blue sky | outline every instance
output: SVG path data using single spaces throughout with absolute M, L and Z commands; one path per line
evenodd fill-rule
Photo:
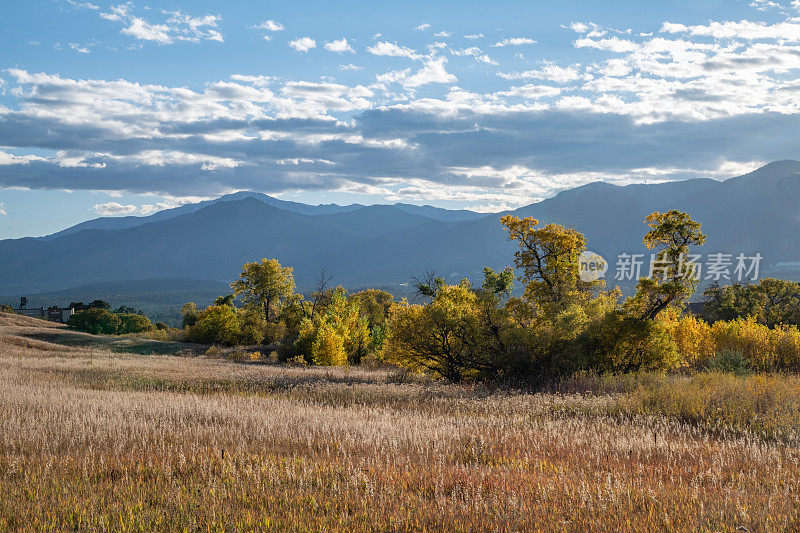
M 0 238 L 47 234 L 95 216 L 138 215 L 238 190 L 254 190 L 307 203 L 411 203 L 494 211 L 530 203 L 596 179 L 619 184 L 700 177 L 723 179 L 746 172 L 772 160 L 800 157 L 796 144 L 800 103 L 800 2 L 747 1 L 405 2 L 193 2 L 43 0 L 0 4 Z

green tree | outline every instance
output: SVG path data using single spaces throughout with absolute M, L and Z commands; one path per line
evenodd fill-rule
M 769 327 L 773 327 L 783 324 L 788 325 L 793 324 L 797 325 L 800 321 L 800 285 L 796 282 L 771 278 L 763 278 L 757 286 L 757 292 L 763 296 L 764 306 L 760 322 Z
M 121 313 L 115 313 L 119 320 L 119 325 L 117 329 L 117 334 L 139 333 L 152 330 L 154 327 L 150 320 L 145 316 L 139 314 Z
M 229 306 L 210 306 L 197 314 L 195 323 L 187 329 L 187 339 L 191 342 L 206 344 L 236 345 L 239 341 L 241 334 L 241 326 L 237 310 Z
M 245 264 L 239 278 L 231 285 L 237 298 L 241 299 L 246 305 L 263 308 L 264 317 L 266 322 L 272 322 L 279 311 L 285 299 L 291 296 L 294 292 L 295 285 L 293 275 L 293 269 L 289 267 L 284 267 L 275 259 L 258 261 Z
M 214 301 L 213 305 L 222 306 L 229 306 L 234 307 L 234 303 L 235 295 L 233 294 L 223 296 L 218 296 Z
M 757 290 L 756 286 L 752 285 L 733 284 L 728 286 L 721 286 L 717 282 L 704 291 L 705 300 L 700 314 L 707 321 L 711 323 L 719 321 L 729 321 L 741 318 L 754 317 L 761 320 L 766 301 L 763 293 Z
M 486 324 L 487 302 L 491 307 L 493 300 L 485 300 L 486 293 L 474 290 L 468 279 L 456 285 L 439 284 L 432 301 L 424 305 L 413 305 L 403 302 L 393 310 L 389 326 L 389 333 L 384 351 L 388 359 L 414 371 L 428 371 L 455 382 L 482 377 L 496 377 L 502 366 L 501 361 L 504 354 L 504 344 Z M 493 324 L 501 324 L 503 314 L 491 309 Z M 504 325 L 498 325 L 498 335 L 505 330 Z
M 119 316 L 111 313 L 107 310 L 99 308 L 91 308 L 78 312 L 72 315 L 66 324 L 70 328 L 94 334 L 105 334 L 112 335 L 117 334 L 121 323 Z
M 111 304 L 103 300 L 98 299 L 93 301 L 86 305 L 87 309 L 97 308 L 98 309 L 111 310 Z
M 184 305 L 181 311 L 182 317 L 182 328 L 186 329 L 185 328 L 193 326 L 197 322 L 198 308 L 194 302 L 189 302 Z

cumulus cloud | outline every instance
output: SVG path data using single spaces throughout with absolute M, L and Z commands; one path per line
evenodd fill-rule
M 413 49 L 393 43 L 385 41 L 381 41 L 367 48 L 367 51 L 371 54 L 379 56 L 406 57 L 410 59 L 417 59 L 421 56 L 415 52 Z
M 494 65 L 498 65 L 498 62 L 494 60 L 486 54 L 479 48 L 474 46 L 468 48 L 453 50 L 451 52 L 452 54 L 458 56 L 471 56 L 477 61 L 483 63 Z
M 306 36 L 307 37 L 298 38 L 293 40 L 288 43 L 290 47 L 300 52 L 306 52 L 316 47 L 316 41 L 310 37 Z
M 492 45 L 493 47 L 516 46 L 534 44 L 538 41 L 529 38 L 519 37 L 514 38 L 506 38 L 499 41 Z
M 455 76 L 447 72 L 445 68 L 446 58 L 439 58 L 428 61 L 423 68 L 413 75 L 404 80 L 403 84 L 408 87 L 417 87 L 432 83 L 454 83 L 457 79 Z
M 426 30 L 432 27 L 431 26 L 431 25 L 427 23 L 422 23 L 414 28 L 415 30 L 422 31 Z
M 562 67 L 552 62 L 544 61 L 542 68 L 520 72 L 502 73 L 497 73 L 500 77 L 511 80 L 522 79 L 539 79 L 563 83 L 577 80 L 583 78 L 578 67 L 574 65 L 566 67 Z
M 345 38 L 340 39 L 332 41 L 325 43 L 324 48 L 329 51 L 341 53 L 346 52 L 354 52 L 353 49 Z
M 276 21 L 270 19 L 262 22 L 254 26 L 254 29 L 264 29 L 272 32 L 284 30 L 284 25 Z
M 128 204 L 129 205 L 124 205 L 117 202 L 107 202 L 109 203 L 95 204 L 91 209 L 96 213 L 102 216 L 111 216 L 132 215 L 138 212 L 137 206 Z
M 108 11 L 98 11 L 99 16 L 106 20 L 123 24 L 122 33 L 138 40 L 154 42 L 160 44 L 170 44 L 180 41 L 199 42 L 205 40 L 224 42 L 223 35 L 216 29 L 220 20 L 220 16 L 209 14 L 198 16 L 189 15 L 181 11 L 161 11 L 162 15 L 167 17 L 165 21 L 155 22 L 133 14 L 134 6 L 130 2 L 110 7 Z M 83 7 L 87 4 L 78 4 Z

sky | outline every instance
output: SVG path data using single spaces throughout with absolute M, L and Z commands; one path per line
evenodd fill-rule
M 137 1 L 27 0 L 0 4 L 0 239 L 45 235 L 97 216 L 145 215 L 167 208 L 244 189 L 307 203 L 413 203 L 490 212 L 531 204 L 573 187 L 599 180 L 619 185 L 703 177 L 724 180 L 775 160 L 800 158 L 800 0 L 481 2 L 417 2 Z

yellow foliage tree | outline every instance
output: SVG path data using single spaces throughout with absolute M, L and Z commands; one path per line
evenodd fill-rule
M 275 259 L 262 259 L 261 261 L 246 263 L 237 280 L 231 285 L 237 298 L 241 299 L 245 304 L 255 307 L 263 307 L 265 322 L 271 322 L 276 311 L 279 310 L 284 300 L 293 294 L 295 286 L 292 267 L 284 267 Z

